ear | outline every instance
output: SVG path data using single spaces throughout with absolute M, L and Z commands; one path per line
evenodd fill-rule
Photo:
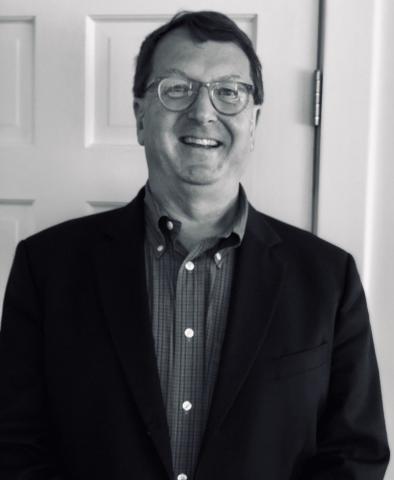
M 255 128 L 257 125 L 259 120 L 261 109 L 261 105 L 258 105 L 254 107 L 254 120 Z
M 250 151 L 254 151 L 255 141 L 255 131 L 258 123 L 260 112 L 260 106 L 255 106 L 253 110 L 252 117 L 250 121 Z
M 138 142 L 142 147 L 144 144 L 144 121 L 145 103 L 145 99 L 143 98 L 134 98 L 133 105 L 134 113 L 136 121 L 136 130 Z
M 251 113 L 250 124 L 250 135 L 253 136 L 258 123 L 259 118 L 260 114 L 261 106 L 259 105 L 255 105 Z

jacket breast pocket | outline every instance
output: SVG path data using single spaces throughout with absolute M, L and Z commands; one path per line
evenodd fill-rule
M 278 358 L 274 359 L 272 372 L 275 379 L 277 379 L 296 375 L 313 370 L 326 364 L 328 360 L 328 343 L 324 343 L 311 349 L 300 351 L 293 353 L 287 354 Z

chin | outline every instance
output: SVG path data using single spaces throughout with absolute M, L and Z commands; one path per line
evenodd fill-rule
M 182 178 L 184 182 L 189 184 L 196 185 L 212 185 L 219 182 L 223 175 L 219 175 L 219 172 L 204 168 L 196 167 L 188 171 L 183 173 Z

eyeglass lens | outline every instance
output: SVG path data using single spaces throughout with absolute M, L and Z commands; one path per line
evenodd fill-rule
M 159 98 L 164 106 L 171 111 L 180 111 L 185 110 L 191 106 L 196 99 L 200 89 L 204 85 L 199 82 L 183 79 L 169 77 L 163 79 L 159 82 L 158 89 Z M 209 86 L 209 95 L 212 103 L 216 110 L 224 114 L 232 115 L 240 112 L 247 104 L 249 97 L 249 92 L 246 85 L 238 81 L 223 81 L 213 82 Z

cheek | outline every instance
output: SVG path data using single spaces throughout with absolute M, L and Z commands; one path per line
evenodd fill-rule
M 173 121 L 167 117 L 163 117 L 160 113 L 154 118 L 152 117 L 147 125 L 147 129 L 145 137 L 145 152 L 147 157 L 153 162 L 163 165 L 175 160 L 173 159 L 177 157 L 177 152 L 178 144 Z
M 232 141 L 232 146 L 237 150 L 241 151 L 250 149 L 250 145 L 253 137 L 254 125 L 253 112 L 249 111 L 241 112 L 241 117 L 234 117 L 231 122 L 228 123 L 228 129 L 231 133 Z
M 238 152 L 246 152 L 250 151 L 250 149 L 252 141 L 252 132 L 247 128 L 242 128 L 244 129 L 239 129 L 236 131 L 234 131 L 233 138 L 233 143 L 232 148 Z
M 151 111 L 148 124 L 150 138 L 152 142 L 158 143 L 159 141 L 170 140 L 176 136 L 176 117 L 170 112 L 164 111 L 161 109 L 157 108 Z

